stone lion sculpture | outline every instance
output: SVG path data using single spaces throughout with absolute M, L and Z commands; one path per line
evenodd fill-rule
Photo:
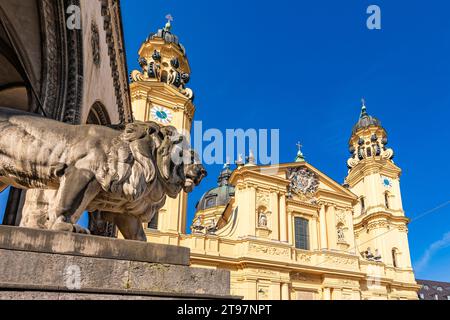
M 185 147 L 183 136 L 172 126 L 163 127 L 153 122 L 137 122 L 114 128 L 95 125 L 71 125 L 16 110 L 0 108 L 0 192 L 9 186 L 24 189 L 34 189 L 55 190 L 55 197 L 49 202 L 47 224 L 49 229 L 82 233 L 90 232 L 76 224 L 84 211 L 101 211 L 104 218 L 115 224 L 126 239 L 147 241 L 142 224 L 150 221 L 164 204 L 167 196 L 174 198 L 182 191 L 189 192 L 206 176 L 206 172 L 191 149 Z

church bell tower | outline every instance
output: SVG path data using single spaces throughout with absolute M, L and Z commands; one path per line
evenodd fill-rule
M 414 279 L 412 272 L 410 255 L 407 234 L 407 225 L 409 221 L 403 210 L 400 186 L 401 169 L 393 162 L 394 151 L 387 147 L 388 141 L 387 133 L 378 119 L 368 114 L 366 106 L 363 100 L 361 113 L 358 121 L 353 128 L 349 144 L 350 157 L 347 162 L 349 170 L 345 183 L 350 190 L 360 198 L 354 209 L 354 226 L 357 249 L 365 259 L 381 262 L 388 266 L 404 272 L 410 270 L 409 275 Z
M 186 134 L 188 140 L 195 109 L 193 102 L 194 98 L 193 91 L 186 86 L 190 79 L 190 68 L 185 49 L 179 41 L 178 37 L 172 33 L 172 17 L 167 15 L 168 21 L 164 28 L 160 29 L 155 33 L 151 33 L 142 45 L 138 53 L 140 70 L 132 71 L 130 88 L 133 112 L 135 120 L 146 121 L 153 121 L 165 126 L 169 125 L 175 127 L 181 133 Z M 153 229 L 174 234 L 185 233 L 186 225 L 187 194 L 183 192 L 175 199 L 168 198 L 165 205 L 160 211 L 158 216 L 149 224 L 148 229 Z

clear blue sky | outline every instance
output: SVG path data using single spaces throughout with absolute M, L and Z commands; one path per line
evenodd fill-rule
M 291 162 L 295 156 L 297 140 L 303 141 L 305 155 L 310 163 L 340 183 L 347 173 L 346 162 L 348 155 L 347 141 L 360 112 L 360 99 L 365 96 L 369 113 L 379 118 L 389 134 L 390 145 L 396 152 L 395 162 L 403 169 L 401 184 L 405 213 L 412 219 L 450 199 L 449 182 L 450 132 L 450 2 L 446 1 L 293 1 L 225 1 L 127 0 L 122 3 L 129 71 L 138 68 L 137 51 L 149 33 L 164 26 L 166 13 L 174 17 L 173 30 L 186 48 L 192 71 L 190 87 L 196 92 L 196 120 L 202 120 L 204 128 L 280 128 L 280 162 Z M 410 224 L 409 233 L 412 260 L 415 265 L 422 261 L 416 277 L 450 281 L 450 236 L 439 242 L 450 230 L 450 205 L 433 212 Z M 204 192 L 215 185 L 220 166 L 209 166 L 209 175 L 189 199 L 188 222 L 192 219 L 195 203 Z M 382 17 L 382 29 L 369 31 L 366 27 L 366 8 L 372 4 L 380 5 Z M 424 258 L 428 248 L 430 259 Z
M 196 93 L 196 120 L 201 120 L 205 129 L 250 128 L 280 129 L 280 162 L 291 162 L 295 157 L 297 141 L 302 141 L 308 162 L 340 183 L 347 173 L 346 160 L 349 156 L 347 143 L 353 124 L 357 121 L 360 110 L 360 99 L 365 96 L 369 113 L 379 118 L 389 134 L 389 145 L 396 151 L 395 163 L 403 169 L 401 180 L 403 203 L 406 214 L 412 221 L 409 227 L 410 248 L 413 264 L 420 267 L 416 272 L 417 278 L 450 281 L 450 204 L 424 216 L 415 222 L 415 218 L 449 200 L 450 114 L 450 2 L 445 0 L 437 1 L 325 1 L 321 0 L 309 1 L 236 1 L 124 0 L 122 6 L 129 71 L 138 68 L 137 51 L 148 34 L 164 26 L 166 13 L 174 17 L 173 30 L 186 48 L 192 71 L 190 86 Z M 215 185 L 221 166 L 208 166 L 209 177 L 189 197 L 188 222 L 192 219 L 196 202 L 204 192 Z M 380 5 L 382 14 L 382 30 L 371 30 L 366 29 L 366 8 L 372 4 Z

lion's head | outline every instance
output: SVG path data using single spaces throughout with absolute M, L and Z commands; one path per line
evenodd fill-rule
M 193 151 L 186 143 L 183 135 L 179 134 L 176 128 L 169 126 L 163 127 L 154 122 L 136 122 L 126 125 L 122 133 L 114 143 L 109 153 L 108 162 L 108 168 L 107 189 L 117 193 L 123 193 L 127 198 L 136 199 L 146 192 L 150 185 L 157 179 L 163 190 L 169 197 L 175 198 L 181 191 L 190 192 L 197 186 L 206 175 L 206 171 Z
M 186 142 L 185 137 L 179 133 L 174 127 L 171 126 L 161 127 L 161 134 L 162 142 L 157 154 L 157 166 L 163 178 L 167 194 L 171 197 L 175 197 L 182 190 L 189 193 L 195 188 L 207 174 L 205 169 L 199 160 L 196 154 Z
M 185 182 L 184 191 L 188 193 L 192 192 L 193 188 L 198 185 L 199 185 L 203 178 L 207 177 L 207 172 L 204 167 L 201 163 L 197 155 L 194 150 L 190 150 L 191 157 L 191 161 L 184 163 L 184 172 L 186 181 Z

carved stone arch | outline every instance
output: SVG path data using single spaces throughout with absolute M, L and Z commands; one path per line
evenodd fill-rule
M 22 42 L 18 36 L 14 27 L 5 11 L 0 6 L 0 70 L 1 74 L 0 79 L 0 106 L 28 111 L 32 111 L 33 97 L 31 93 L 31 85 L 30 80 L 35 86 L 37 81 L 34 72 L 32 72 L 31 64 L 25 50 Z
M 80 6 L 80 0 L 62 0 L 58 1 L 50 0 L 39 1 L 42 39 L 42 58 L 43 62 L 42 73 L 41 99 L 48 117 L 61 121 L 69 123 L 78 124 L 81 122 L 81 111 L 83 83 L 83 59 L 82 30 L 71 30 L 67 28 L 66 23 L 67 16 L 66 9 L 72 5 Z M 81 23 L 83 28 L 83 20 Z
M 258 212 L 262 212 L 260 211 L 265 212 L 268 210 L 268 209 L 266 205 L 264 204 L 260 204 L 259 206 L 258 204 L 257 211 Z
M 59 120 L 64 120 L 64 114 L 76 112 L 80 107 L 83 76 L 82 30 L 71 30 L 66 27 L 66 10 L 71 5 L 80 6 L 80 0 L 23 0 L 19 2 L 15 0 L 3 0 L 0 9 L 1 18 L 0 37 L 2 41 L 1 49 L 8 50 L 16 57 L 14 65 L 20 66 L 22 78 L 30 81 L 43 104 L 49 117 Z M 73 111 L 67 110 L 72 107 Z
M 89 112 L 87 120 L 87 124 L 108 125 L 112 124 L 111 123 L 110 117 L 105 106 L 99 101 L 96 101 L 92 106 Z

